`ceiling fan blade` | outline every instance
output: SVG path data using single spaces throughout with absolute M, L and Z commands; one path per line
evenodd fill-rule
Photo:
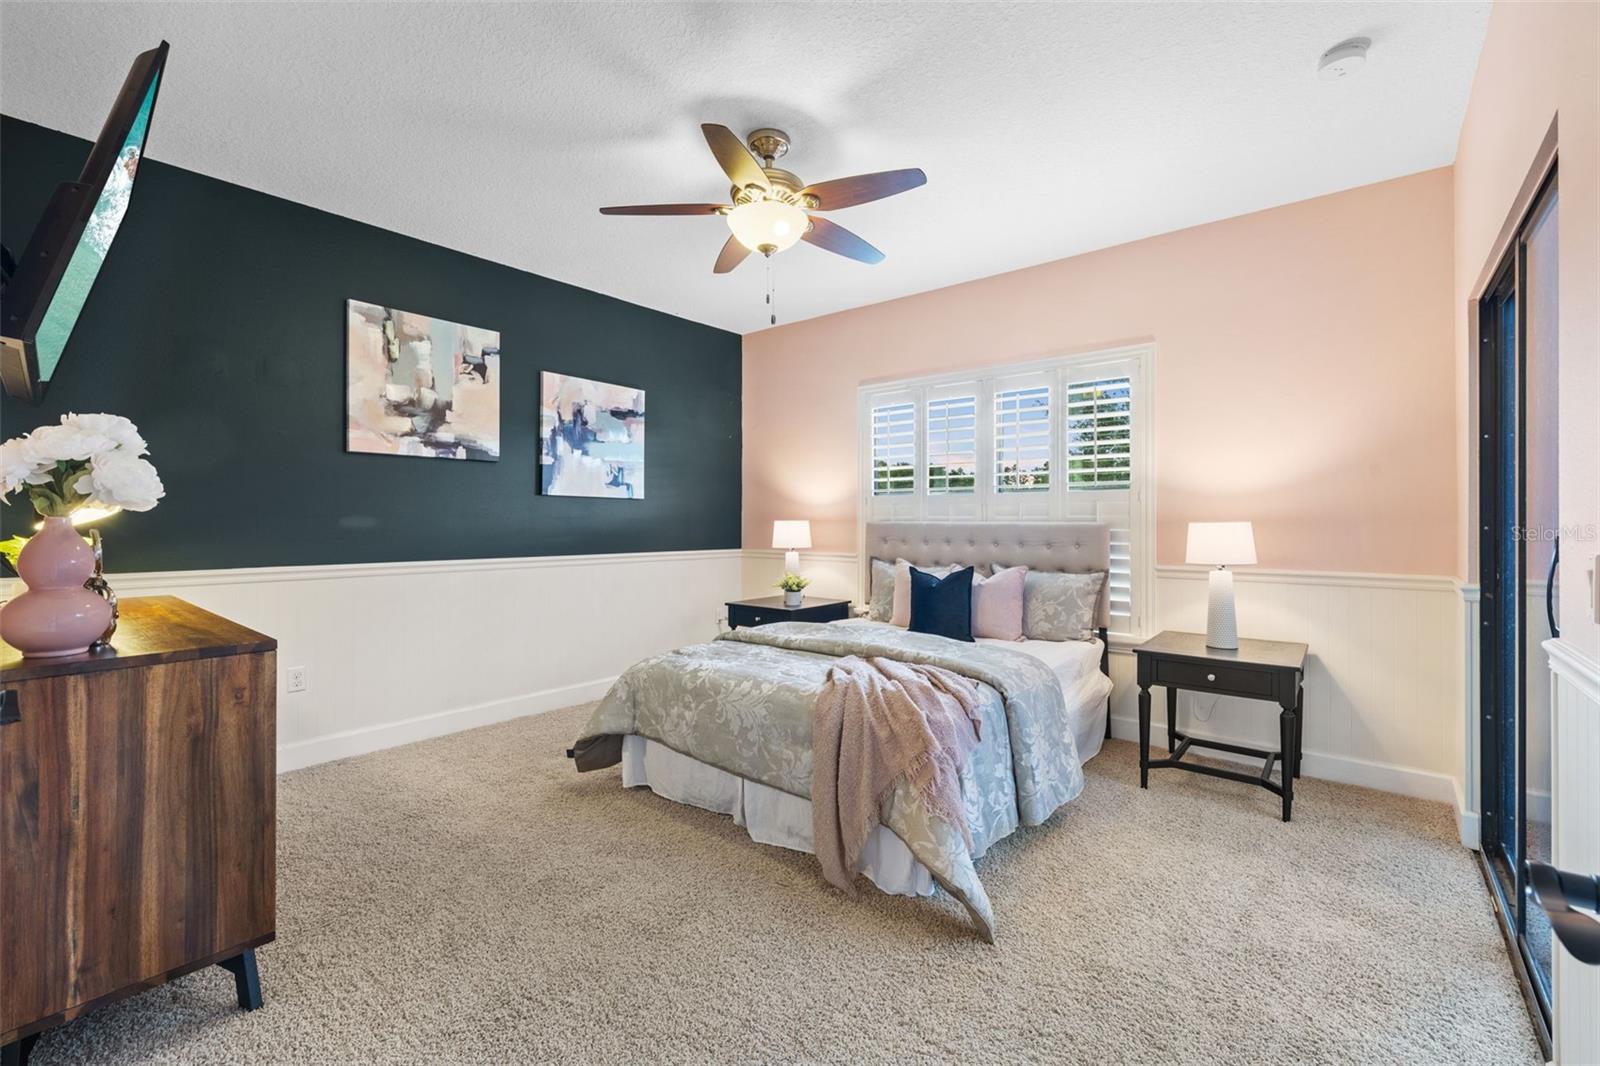
M 730 205 L 706 204 L 653 204 L 604 207 L 599 209 L 602 215 L 646 215 L 659 216 L 704 215 L 716 214 L 727 209 Z
M 802 189 L 802 195 L 816 197 L 816 210 L 835 210 L 881 199 L 920 187 L 926 183 L 926 175 L 919 167 L 845 177 L 819 183 Z
M 831 252 L 868 264 L 876 264 L 884 259 L 885 254 L 849 230 L 826 219 L 812 216 L 810 229 L 801 238 L 807 242 Z
M 714 273 L 723 274 L 731 271 L 743 262 L 750 253 L 749 249 L 739 242 L 736 237 L 730 235 L 718 256 L 714 268 Z
M 705 123 L 701 127 L 709 147 L 720 165 L 734 185 L 741 188 L 750 185 L 755 185 L 763 189 L 770 189 L 770 184 L 759 162 L 738 136 L 724 125 Z

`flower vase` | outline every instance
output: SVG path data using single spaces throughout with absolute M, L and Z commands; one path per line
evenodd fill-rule
M 0 638 L 28 657 L 56 657 L 83 653 L 108 629 L 113 615 L 108 601 L 84 586 L 95 572 L 94 550 L 65 517 L 46 517 L 42 531 L 29 540 L 18 557 L 17 570 L 27 589 L 0 608 Z
M 784 590 L 784 606 L 787 608 L 797 608 L 803 605 L 803 590 Z

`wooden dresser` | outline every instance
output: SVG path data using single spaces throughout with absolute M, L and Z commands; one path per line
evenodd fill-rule
M 26 659 L 0 642 L 0 1037 L 4 1066 L 24 1061 L 37 1034 L 115 1000 L 209 965 L 220 965 L 233 974 L 240 1007 L 252 1009 L 261 1003 L 253 948 L 273 939 L 275 914 L 275 745 L 276 641 L 173 597 L 124 599 L 119 627 L 108 650 L 58 659 Z

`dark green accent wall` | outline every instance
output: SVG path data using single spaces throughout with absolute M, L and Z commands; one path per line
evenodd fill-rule
M 104 524 L 109 569 L 133 571 L 728 548 L 741 544 L 741 337 L 147 159 L 123 225 L 41 407 L 0 400 L 0 437 L 11 438 L 72 410 L 129 416 L 145 435 L 168 496 L 150 513 L 119 515 Z M 501 459 L 493 463 L 345 453 L 345 300 L 351 297 L 499 330 L 503 349 Z M 647 389 L 646 492 L 644 500 L 543 497 L 537 491 L 539 374 L 546 369 Z M 55 184 L 75 179 L 90 143 L 9 117 L 0 117 L 0 236 L 17 257 Z M 35 519 L 24 502 L 0 512 L 0 534 L 27 533 Z M 159 150 L 159 112 L 152 139 Z

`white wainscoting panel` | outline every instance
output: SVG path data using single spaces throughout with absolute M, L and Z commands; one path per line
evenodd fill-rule
M 1551 668 L 1551 721 L 1553 744 L 1552 789 L 1552 862 L 1558 868 L 1582 874 L 1600 874 L 1600 666 L 1567 641 L 1556 639 L 1545 642 Z M 1600 1063 L 1600 967 L 1584 966 L 1558 945 L 1554 961 L 1554 1032 L 1555 1062 L 1567 1066 Z
M 1310 648 L 1305 685 L 1304 773 L 1319 777 L 1456 804 L 1460 761 L 1458 741 L 1462 701 L 1460 651 L 1460 598 L 1454 581 L 1442 577 L 1271 571 L 1242 568 L 1235 575 L 1240 636 L 1304 642 Z M 1199 735 L 1276 749 L 1278 737 L 1277 717 L 1264 702 L 1180 693 L 1179 728 Z M 1204 631 L 1208 592 L 1204 568 L 1159 567 L 1157 573 L 1157 628 Z M 1137 737 L 1137 698 L 1131 687 L 1114 702 L 1113 717 L 1130 738 Z M 1153 691 L 1155 735 L 1165 741 L 1164 692 Z
M 278 639 L 278 735 L 280 772 L 599 698 L 623 669 L 642 657 L 715 636 L 725 601 L 738 597 L 741 579 L 739 550 L 727 550 L 148 573 L 109 575 L 120 597 L 171 593 Z M 289 667 L 307 668 L 306 691 L 287 693 L 284 676 Z
M 1455 807 L 1463 842 L 1476 847 L 1476 817 L 1464 809 L 1463 728 L 1464 681 L 1462 592 L 1457 582 L 1447 577 L 1282 571 L 1242 568 L 1236 571 L 1236 595 L 1241 636 L 1307 642 L 1311 651 L 1306 680 L 1305 774 L 1435 800 Z M 1199 736 L 1276 749 L 1278 742 L 1276 711 L 1262 702 L 1204 696 L 1180 693 L 1180 727 Z M 1205 568 L 1156 567 L 1155 624 L 1151 629 L 1205 630 L 1207 584 Z M 858 556 L 848 553 L 802 553 L 801 569 L 823 594 L 861 598 Z M 1132 655 L 1113 647 L 1113 735 L 1123 739 L 1137 739 L 1137 708 Z M 767 595 L 782 572 L 782 552 L 746 550 L 744 567 L 745 595 Z M 1165 693 L 1154 689 L 1153 743 L 1165 744 Z

